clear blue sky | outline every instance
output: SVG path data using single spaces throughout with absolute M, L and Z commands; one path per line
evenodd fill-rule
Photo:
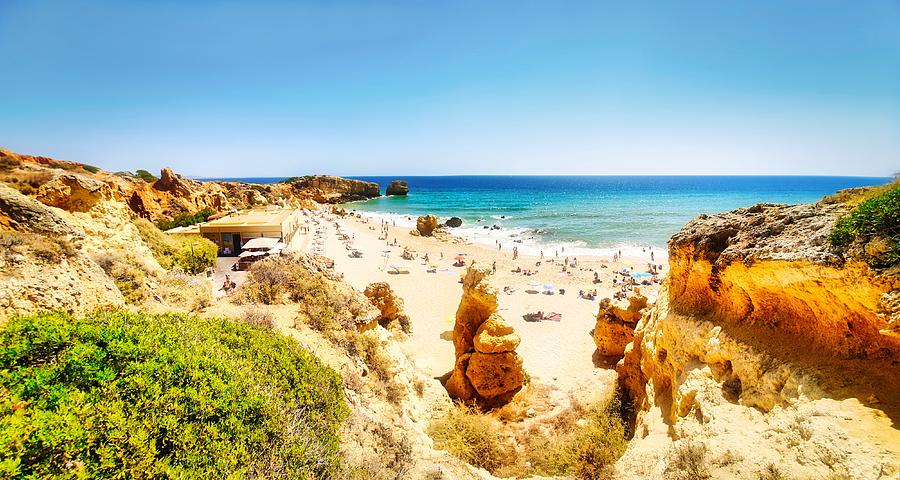
M 158 169 L 164 165 L 194 176 L 277 176 L 312 173 L 397 175 L 486 173 L 657 174 L 841 174 L 883 176 L 900 169 L 900 1 L 813 1 L 405 2 L 175 1 L 0 0 L 0 147 L 84 162 L 110 170 Z

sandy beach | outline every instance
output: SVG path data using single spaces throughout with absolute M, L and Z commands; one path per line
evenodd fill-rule
M 577 266 L 563 273 L 561 268 L 567 256 L 544 258 L 522 255 L 513 261 L 512 244 L 493 249 L 484 245 L 467 243 L 459 237 L 423 237 L 411 235 L 409 227 L 387 225 L 387 241 L 382 236 L 381 220 L 351 215 L 342 217 L 317 211 L 310 217 L 309 232 L 298 235 L 291 246 L 293 250 L 319 253 L 335 261 L 335 270 L 356 288 L 362 290 L 371 282 L 385 281 L 404 300 L 407 313 L 412 318 L 413 332 L 402 347 L 420 370 L 433 377 L 442 376 L 451 369 L 454 356 L 452 340 L 455 313 L 461 296 L 460 275 L 466 267 L 453 266 L 456 256 L 462 256 L 466 264 L 496 264 L 497 270 L 491 281 L 499 290 L 500 313 L 515 328 L 523 341 L 517 350 L 523 358 L 525 369 L 534 381 L 568 391 L 601 375 L 614 364 L 615 359 L 597 358 L 591 334 L 600 299 L 612 296 L 620 287 L 612 285 L 616 272 L 631 268 L 636 272 L 645 271 L 650 260 L 650 251 L 644 257 L 632 256 L 613 262 L 611 257 L 577 257 Z M 540 311 L 561 313 L 561 321 L 525 321 L 524 315 Z M 639 285 L 641 293 L 654 300 L 658 290 L 658 283 L 647 286 Z M 598 290 L 594 300 L 579 297 L 579 290 Z M 363 254 L 361 258 L 350 258 L 347 242 Z M 406 247 L 417 257 L 411 260 L 400 258 Z M 512 271 L 517 267 L 537 272 L 529 276 Z M 436 268 L 431 273 L 424 259 L 425 253 Z M 393 266 L 398 266 L 409 273 L 395 273 Z M 505 294 L 504 287 L 509 287 L 514 291 Z M 593 282 L 595 271 L 600 282 Z M 656 258 L 656 263 L 665 263 L 664 259 Z M 340 233 L 349 238 L 339 238 Z M 570 264 L 576 259 L 569 257 Z

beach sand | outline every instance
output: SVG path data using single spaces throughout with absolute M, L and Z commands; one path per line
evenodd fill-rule
M 649 250 L 644 257 L 628 257 L 614 264 L 609 257 L 578 257 L 578 266 L 571 275 L 562 274 L 563 253 L 558 259 L 546 259 L 537 267 L 538 257 L 521 255 L 512 261 L 512 245 L 505 245 L 499 250 L 478 244 L 466 244 L 459 238 L 441 239 L 411 235 L 408 227 L 388 227 L 388 242 L 380 238 L 380 220 L 353 216 L 341 217 L 316 211 L 314 218 L 319 222 L 306 234 L 298 234 L 291 246 L 293 250 L 311 252 L 315 246 L 316 228 L 325 230 L 319 253 L 335 261 L 335 269 L 352 285 L 362 291 L 370 282 L 385 281 L 404 300 L 406 313 L 411 317 L 412 334 L 401 346 L 417 368 L 432 377 L 440 377 L 451 370 L 454 360 L 452 337 L 456 310 L 463 290 L 459 280 L 466 267 L 453 267 L 454 257 L 462 253 L 467 263 L 497 264 L 497 273 L 490 279 L 499 291 L 499 312 L 523 339 L 517 351 L 523 358 L 525 369 L 533 381 L 568 392 L 600 377 L 610 380 L 609 370 L 617 359 L 598 358 L 592 336 L 599 299 L 613 296 L 615 272 L 632 265 L 636 271 L 644 271 L 650 260 Z M 524 314 L 538 311 L 562 313 L 562 321 L 527 322 L 523 319 Z M 350 258 L 343 241 L 337 237 L 338 229 L 351 237 L 353 246 L 364 254 L 362 258 Z M 640 286 L 640 291 L 654 302 L 659 285 Z M 589 288 L 598 290 L 597 300 L 580 299 L 578 291 Z M 436 273 L 429 273 L 423 257 L 426 252 L 438 267 Z M 404 246 L 416 251 L 418 258 L 411 260 L 401 259 Z M 539 272 L 532 276 L 512 272 L 516 265 Z M 554 284 L 554 294 L 528 293 L 528 289 L 542 292 L 545 284 Z M 391 265 L 403 266 L 409 274 L 391 274 Z M 505 285 L 516 289 L 512 294 L 502 293 Z M 594 284 L 594 269 L 599 273 L 600 283 Z M 664 259 L 656 258 L 656 264 L 666 264 Z M 528 281 L 536 281 L 540 286 L 529 286 Z M 559 288 L 565 289 L 565 294 L 559 294 Z M 392 246 L 395 238 L 399 246 Z

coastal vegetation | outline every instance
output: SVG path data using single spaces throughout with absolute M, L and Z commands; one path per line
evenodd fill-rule
M 851 255 L 862 258 L 875 268 L 889 268 L 900 264 L 900 180 L 882 188 L 863 200 L 851 211 L 837 220 L 829 238 L 832 244 Z
M 0 249 L 6 255 L 14 254 L 31 255 L 47 263 L 57 263 L 76 254 L 76 249 L 72 242 L 66 238 L 54 236 L 46 236 L 24 232 L 9 231 L 0 232 Z
M 5 413 L 0 418 L 0 474 L 3 478 L 89 478 L 125 476 L 136 478 L 333 478 L 341 468 L 338 428 L 349 412 L 343 400 L 339 377 L 292 340 L 264 329 L 222 319 L 202 319 L 185 315 L 100 314 L 78 319 L 57 312 L 14 318 L 0 334 L 0 404 Z
M 176 266 L 190 274 L 197 274 L 215 265 L 218 249 L 216 245 L 211 241 L 198 235 L 169 235 L 163 232 L 152 223 L 145 219 L 135 218 L 134 223 L 144 241 L 149 247 L 155 258 L 164 269 L 169 269 Z
M 193 213 L 184 213 L 177 215 L 170 220 L 166 219 L 158 221 L 156 225 L 159 229 L 163 231 L 178 227 L 190 226 L 207 221 L 209 217 L 215 213 L 212 209 L 206 208 Z
M 139 169 L 135 171 L 135 176 L 148 183 L 152 183 L 159 179 L 146 170 Z
M 555 416 L 552 421 L 533 425 L 522 431 L 509 431 L 494 415 L 477 410 L 463 404 L 457 404 L 444 416 L 435 420 L 430 424 L 428 432 L 435 442 L 437 448 L 444 449 L 464 461 L 504 477 L 530 475 L 553 476 L 572 476 L 579 479 L 605 478 L 611 475 L 612 466 L 624 451 L 627 443 L 625 425 L 619 415 L 618 401 L 611 400 L 589 407 L 575 404 Z

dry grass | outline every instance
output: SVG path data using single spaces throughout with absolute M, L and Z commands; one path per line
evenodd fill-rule
M 263 308 L 256 306 L 248 306 L 243 309 L 241 319 L 243 322 L 256 327 L 270 330 L 274 328 L 274 318 L 271 312 Z
M 569 476 L 580 479 L 614 478 L 613 465 L 624 451 L 626 444 L 624 424 L 618 414 L 618 403 L 612 399 L 589 408 L 576 403 L 561 413 L 545 421 L 533 423 L 528 429 L 503 428 L 503 424 L 492 414 L 479 412 L 459 405 L 445 417 L 432 423 L 429 432 L 437 446 L 470 463 L 487 469 L 498 476 L 518 477 L 531 475 L 552 476 Z
M 499 471 L 501 467 L 511 464 L 510 460 L 516 457 L 514 449 L 509 443 L 502 440 L 503 434 L 500 422 L 488 415 L 483 414 L 463 405 L 458 405 L 453 408 L 443 417 L 432 422 L 429 427 L 428 432 L 434 441 L 436 448 L 444 450 L 474 466 L 493 472 Z
M 77 252 L 73 243 L 68 239 L 63 237 L 45 236 L 31 233 L 11 231 L 0 232 L 0 251 L 7 256 L 11 253 L 34 257 L 46 263 L 55 264 L 66 258 L 73 257 Z
M 708 450 L 705 444 L 691 441 L 687 441 L 679 445 L 671 452 L 666 469 L 666 478 L 677 480 L 706 480 L 710 478 L 709 467 Z
M 191 277 L 185 274 L 173 271 L 161 274 L 149 266 L 139 258 L 132 255 L 118 252 L 109 252 L 92 257 L 93 259 L 113 281 L 128 304 L 139 306 L 147 305 L 155 302 L 182 312 L 191 313 L 201 310 L 212 304 L 212 288 L 208 281 Z

